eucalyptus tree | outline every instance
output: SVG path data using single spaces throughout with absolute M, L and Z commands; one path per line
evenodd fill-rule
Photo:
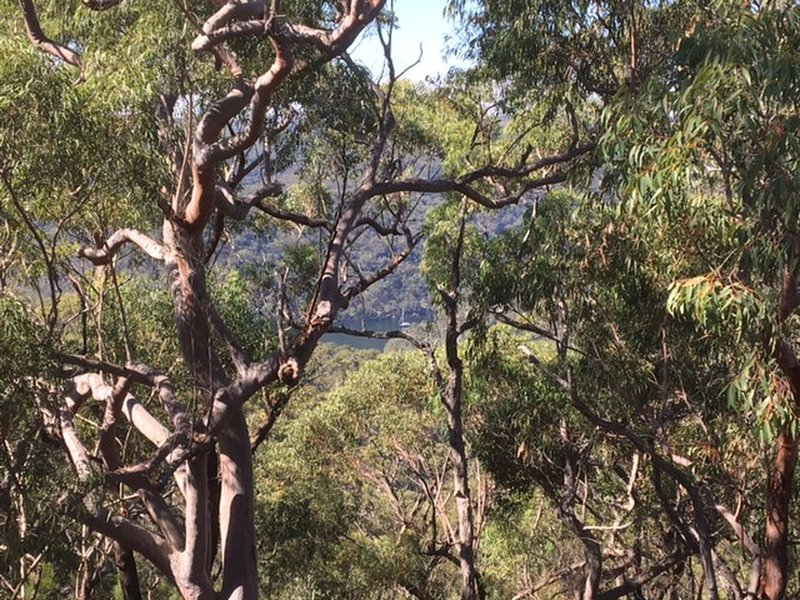
M 791 563 L 789 546 L 790 512 L 795 487 L 797 382 L 793 327 L 797 305 L 796 236 L 797 142 L 790 124 L 798 120 L 796 98 L 798 67 L 793 51 L 797 43 L 797 7 L 779 3 L 769 6 L 732 9 L 730 14 L 695 30 L 675 55 L 675 78 L 670 88 L 658 86 L 643 90 L 643 97 L 633 102 L 628 98 L 620 108 L 637 106 L 626 126 L 624 118 L 609 131 L 610 154 L 631 150 L 627 168 L 628 190 L 675 213 L 691 195 L 708 194 L 721 201 L 725 211 L 717 218 L 735 233 L 737 242 L 728 255 L 706 270 L 691 272 L 674 284 L 670 307 L 674 313 L 693 319 L 701 329 L 716 337 L 737 335 L 732 350 L 737 357 L 738 373 L 731 381 L 731 402 L 757 416 L 762 442 L 775 445 L 775 463 L 767 475 L 763 596 L 772 599 L 785 597 Z M 627 128 L 632 144 L 620 143 L 620 128 Z
M 134 79 L 133 91 L 141 94 L 109 106 L 98 106 L 93 116 L 124 130 L 125 120 L 145 124 L 150 144 L 142 154 L 169 159 L 169 171 L 162 173 L 163 191 L 156 181 L 139 181 L 151 211 L 161 209 L 163 229 L 160 241 L 137 229 L 123 227 L 81 248 L 79 255 L 98 266 L 113 264 L 121 249 L 134 248 L 169 272 L 175 316 L 177 347 L 184 363 L 191 395 L 183 395 L 168 373 L 140 363 L 127 337 L 124 366 L 113 361 L 118 355 L 102 348 L 103 328 L 83 339 L 84 353 L 60 355 L 62 364 L 80 368 L 54 409 L 43 408 L 44 419 L 63 444 L 80 480 L 91 489 L 97 480 L 114 487 L 124 484 L 136 494 L 156 530 L 138 524 L 137 512 L 111 510 L 96 489 L 88 492 L 78 511 L 81 522 L 148 560 L 187 597 L 256 597 L 257 590 L 251 449 L 241 405 L 262 387 L 279 380 L 293 385 L 311 350 L 343 302 L 370 285 L 367 279 L 344 295 L 339 288 L 339 269 L 345 243 L 372 192 L 391 121 L 386 101 L 372 131 L 375 141 L 370 165 L 359 188 L 344 201 L 335 225 L 325 220 L 316 225 L 330 232 L 330 246 L 303 326 L 295 337 L 267 357 L 252 361 L 221 320 L 209 299 L 205 279 L 207 252 L 216 239 L 205 231 L 224 214 L 239 218 L 276 191 L 266 168 L 265 183 L 244 203 L 234 196 L 246 174 L 268 161 L 269 145 L 261 141 L 257 152 L 247 152 L 259 142 L 266 125 L 280 130 L 288 105 L 277 102 L 277 90 L 287 82 L 300 79 L 341 53 L 382 8 L 383 2 L 307 7 L 296 11 L 256 2 L 212 7 L 166 6 L 167 19 L 150 8 L 113 7 L 114 3 L 88 6 L 113 11 L 95 28 L 88 24 L 85 12 L 46 15 L 72 25 L 61 43 L 46 37 L 32 2 L 23 2 L 10 28 L 19 43 L 23 24 L 32 44 L 50 55 L 27 59 L 56 80 L 78 79 L 77 88 L 106 78 L 106 85 L 124 87 L 129 81 L 109 79 L 118 67 Z M 42 173 L 35 163 L 46 160 L 35 146 L 16 146 L 11 122 L 3 143 L 11 146 L 3 166 L 4 193 L 39 246 L 48 296 L 41 301 L 51 335 L 66 325 L 59 320 L 63 251 L 55 242 L 68 217 L 57 223 L 55 232 L 40 230 L 40 223 L 53 221 L 28 202 L 30 179 L 41 187 L 61 185 L 60 164 Z M 123 465 L 117 439 L 123 413 L 135 430 L 156 446 L 155 452 L 138 464 Z M 72 177 L 74 188 L 56 188 L 56 194 L 77 194 L 99 182 L 119 196 L 106 172 L 93 177 L 84 157 L 94 151 L 103 159 L 102 148 L 87 146 L 74 150 L 82 160 L 63 175 Z M 92 397 L 105 406 L 99 430 L 99 468 L 74 419 Z M 194 52 L 211 55 L 229 75 L 202 82 L 206 67 L 193 71 L 188 53 L 169 58 L 170 43 L 192 45 Z M 156 391 L 172 424 L 166 428 L 132 393 L 136 384 Z M 125 64 L 116 52 L 128 42 L 152 54 L 139 65 Z M 267 49 L 259 48 L 240 60 L 230 44 L 248 38 L 265 37 Z M 159 469 L 174 475 L 182 501 L 172 508 Z M 219 541 L 222 589 L 215 593 L 209 571 Z M 114 169 L 114 158 L 133 159 L 111 134 L 105 144 L 113 151 L 106 161 Z M 209 450 L 215 443 L 219 450 L 219 490 L 210 494 L 216 475 L 209 467 Z M 56 126 L 70 115 L 60 103 L 57 88 L 51 110 Z M 66 148 L 81 143 L 80 130 L 65 128 Z M 40 99 L 29 86 L 14 94 L 33 105 Z M 176 69 L 153 77 L 147 60 Z M 77 281 L 76 287 L 83 313 L 90 298 Z M 89 90 L 70 95 L 91 106 Z M 119 305 L 123 328 L 133 324 Z M 136 74 L 148 81 L 136 90 Z M 43 277 L 31 274 L 35 290 Z M 218 346 L 230 351 L 223 362 Z M 166 40 L 157 40 L 158 30 L 166 31 Z M 23 108 L 10 105 L 8 116 Z M 68 211 L 81 206 L 65 201 Z M 254 71 L 263 60 L 269 68 Z M 116 377 L 111 384 L 100 373 Z M 185 126 L 185 142 L 178 137 Z
M 459 583 L 455 570 L 440 550 L 441 539 L 454 531 L 455 498 L 449 487 L 449 460 L 444 452 L 438 402 L 433 401 L 434 389 L 422 356 L 415 352 L 387 353 L 364 363 L 331 391 L 321 394 L 308 385 L 298 388 L 303 397 L 288 408 L 295 418 L 281 420 L 273 432 L 274 441 L 264 449 L 263 474 L 265 483 L 257 495 L 258 518 L 271 524 L 262 542 L 273 553 L 265 562 L 278 562 L 279 568 L 271 571 L 262 588 L 265 596 L 288 599 L 316 594 L 336 598 L 410 597 L 427 600 L 451 597 L 457 593 Z M 301 401 L 305 408 L 298 412 Z
M 422 270 L 432 295 L 432 303 L 444 317 L 444 360 L 440 363 L 436 353 L 436 344 L 404 331 L 377 332 L 335 327 L 335 331 L 363 336 L 407 340 L 425 355 L 446 415 L 448 448 L 458 509 L 458 532 L 433 549 L 459 566 L 462 598 L 484 598 L 477 553 L 479 535 L 476 523 L 476 499 L 471 489 L 472 472 L 468 447 L 469 434 L 464 423 L 464 366 L 461 339 L 479 322 L 468 313 L 470 305 L 463 276 L 474 267 L 463 263 L 464 256 L 475 256 L 465 249 L 477 243 L 480 237 L 472 222 L 477 208 L 498 209 L 525 201 L 530 195 L 566 180 L 570 172 L 593 147 L 593 142 L 579 144 L 572 135 L 559 131 L 549 136 L 532 131 L 526 122 L 540 107 L 513 115 L 505 111 L 496 90 L 484 81 L 476 81 L 467 74 L 454 74 L 433 92 L 418 89 L 403 89 L 403 102 L 397 105 L 397 118 L 408 117 L 403 133 L 421 147 L 429 147 L 441 164 L 436 172 L 387 184 L 386 190 L 422 193 L 445 192 L 443 205 L 428 210 L 426 221 L 426 242 Z M 535 147 L 539 157 L 530 159 Z
M 660 224 L 691 221 L 704 200 L 715 207 L 707 211 L 738 244 L 722 238 L 719 247 L 729 249 L 710 262 L 686 265 L 687 272 L 673 271 L 675 283 L 668 308 L 677 319 L 692 318 L 704 331 L 729 344 L 729 398 L 760 424 L 761 442 L 775 439 L 776 457 L 766 488 L 766 533 L 763 545 L 764 575 L 761 588 L 749 592 L 771 598 L 785 597 L 790 565 L 789 524 L 796 462 L 795 423 L 795 353 L 792 347 L 793 315 L 797 304 L 795 231 L 796 141 L 790 124 L 796 121 L 797 63 L 795 59 L 797 8 L 783 2 L 742 6 L 737 3 L 571 3 L 553 2 L 521 3 L 499 1 L 470 5 L 453 1 L 451 8 L 465 20 L 469 49 L 489 74 L 502 80 L 518 106 L 543 97 L 577 115 L 595 106 L 587 129 L 597 131 L 600 151 L 595 156 L 592 188 L 603 178 L 604 202 L 624 206 L 639 202 L 651 207 L 650 217 Z M 707 555 L 705 562 L 707 576 L 714 569 Z M 708 578 L 709 594 L 716 584 Z
M 753 541 L 759 522 L 758 499 L 763 478 L 759 472 L 757 440 L 748 435 L 756 418 L 728 406 L 726 388 L 736 372 L 736 355 L 729 352 L 735 335 L 711 340 L 684 320 L 670 317 L 667 301 L 672 281 L 688 269 L 706 268 L 727 256 L 736 245 L 735 230 L 724 223 L 722 204 L 696 198 L 691 206 L 705 207 L 678 221 L 666 213 L 656 219 L 651 208 L 599 205 L 562 191 L 542 199 L 524 225 L 506 232 L 487 247 L 482 278 L 476 282 L 480 306 L 494 306 L 494 318 L 534 338 L 518 340 L 518 358 L 505 356 L 490 332 L 484 349 L 488 396 L 515 398 L 509 402 L 484 401 L 486 425 L 478 432 L 478 454 L 502 486 L 518 493 L 541 488 L 565 526 L 583 546 L 581 598 L 616 598 L 635 592 L 645 598 L 698 593 L 693 571 L 687 566 L 698 557 L 709 597 L 754 595 L 760 590 L 762 549 Z M 562 579 L 573 578 L 575 570 L 565 572 L 550 568 Z
M 432 525 L 433 538 L 425 553 L 446 558 L 459 567 L 460 579 L 460 597 L 464 600 L 484 598 L 486 593 L 481 581 L 477 552 L 480 528 L 476 524 L 476 506 L 464 420 L 464 364 L 459 339 L 476 325 L 476 319 L 464 318 L 464 300 L 462 286 L 462 262 L 467 232 L 467 217 L 469 206 L 466 197 L 456 202 L 451 199 L 443 205 L 429 211 L 427 217 L 429 233 L 423 267 L 427 282 L 435 295 L 433 303 L 442 309 L 444 316 L 444 367 L 440 364 L 434 344 L 402 330 L 380 332 L 339 327 L 334 330 L 352 335 L 384 339 L 403 339 L 424 354 L 429 372 L 446 415 L 448 459 L 452 471 L 457 517 L 457 528 L 447 527 L 442 541 L 437 538 L 435 520 Z M 433 520 L 438 506 L 433 506 Z
M 487 164 L 487 155 L 477 153 L 434 174 L 411 166 L 394 137 L 396 76 L 390 61 L 388 81 L 376 86 L 347 58 L 332 64 L 384 7 L 382 0 L 290 4 L 254 2 L 140 5 L 112 1 L 65 7 L 41 6 L 25 0 L 2 22 L 5 56 L 0 96 L 3 220 L 13 234 L 2 241 L 15 249 L 2 264 L 3 293 L 30 307 L 25 316 L 42 332 L 44 346 L 53 350 L 53 370 L 41 365 L 36 381 L 36 395 L 20 393 L 42 429 L 65 450 L 78 481 L 62 502 L 82 524 L 112 542 L 125 596 L 138 597 L 140 585 L 134 552 L 186 598 L 253 598 L 258 591 L 252 450 L 244 404 L 267 387 L 294 386 L 321 337 L 349 302 L 397 269 L 419 241 L 403 193 L 456 191 L 489 206 L 516 203 L 525 192 L 559 181 L 585 148 L 549 146 L 553 156 L 531 160 L 524 150 Z M 254 212 L 299 234 L 315 232 L 318 254 L 305 253 L 302 241 L 271 265 L 255 262 L 250 272 L 275 271 L 275 277 L 256 279 L 267 315 L 236 309 L 236 281 L 218 286 L 209 275 L 224 241 L 255 222 Z M 385 238 L 389 249 L 384 262 L 367 271 L 352 249 L 365 234 Z M 299 158 L 301 183 L 284 192 L 277 177 Z M 276 394 L 267 406 L 267 431 L 289 396 Z M 431 161 L 443 155 L 441 142 L 428 137 Z

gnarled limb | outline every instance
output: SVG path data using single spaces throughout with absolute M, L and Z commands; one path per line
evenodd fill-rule
M 122 229 L 117 231 L 107 239 L 102 247 L 98 248 L 82 247 L 79 251 L 78 255 L 89 260 L 96 265 L 105 265 L 110 263 L 117 252 L 127 243 L 131 243 L 137 246 L 146 254 L 155 260 L 160 261 L 164 261 L 164 250 L 162 245 L 148 236 L 135 229 Z
M 163 538 L 147 530 L 132 523 L 126 518 L 116 515 L 112 515 L 106 510 L 101 508 L 94 511 L 84 510 L 79 515 L 79 519 L 92 530 L 120 543 L 145 557 L 149 561 L 167 577 L 173 580 L 169 559 L 172 550 Z
M 186 416 L 186 411 L 182 404 L 176 398 L 171 380 L 160 372 L 138 363 L 129 363 L 125 366 L 118 365 L 108 362 L 77 355 L 63 354 L 60 358 L 64 363 L 118 376 L 135 383 L 151 386 L 157 391 L 164 407 L 171 419 L 177 435 L 188 437 L 190 426 Z M 104 383 L 97 380 L 98 375 L 88 374 L 86 381 L 91 382 L 91 389 L 98 394 L 98 399 L 105 399 L 107 393 L 112 393 L 111 388 L 101 389 Z M 120 399 L 120 411 L 125 403 Z M 122 397 L 127 396 L 127 388 Z
M 204 35 L 207 35 L 224 28 L 232 21 L 237 20 L 248 19 L 263 16 L 266 10 L 266 3 L 262 0 L 254 0 L 242 2 L 227 2 L 223 4 L 219 10 L 206 20 L 201 29 L 203 35 L 198 36 L 192 43 L 192 49 L 198 52 L 209 50 L 205 46 L 203 39 Z
M 211 30 L 200 35 L 191 44 L 192 49 L 196 52 L 201 52 L 208 51 L 215 47 L 221 43 L 237 37 L 260 36 L 266 35 L 272 23 L 259 19 L 252 19 L 245 21 L 241 21 Z
M 87 482 L 91 476 L 91 463 L 88 454 L 78 436 L 73 424 L 74 414 L 90 395 L 107 403 L 100 432 L 99 448 L 107 468 L 119 468 L 120 461 L 113 437 L 124 397 L 130 384 L 123 378 L 114 386 L 107 385 L 98 374 L 76 376 L 73 388 L 63 402 L 60 412 L 61 435 L 80 481 Z M 92 491 L 84 499 L 78 518 L 92 529 L 111 538 L 120 557 L 128 556 L 120 568 L 126 568 L 127 588 L 135 592 L 139 584 L 131 578 L 136 576 L 136 570 L 130 550 L 138 551 L 169 577 L 168 558 L 169 547 L 164 540 L 118 515 L 112 515 L 105 508 L 98 506 Z
M 299 42 L 313 42 L 321 51 L 321 58 L 314 65 L 326 62 L 342 52 L 381 10 L 386 0 L 361 0 L 348 4 L 348 12 L 333 31 L 316 30 L 320 35 L 309 36 L 304 28 L 300 34 L 290 25 L 277 26 L 275 20 L 280 11 L 280 2 L 274 1 L 268 19 L 259 23 L 251 19 L 243 25 L 228 25 L 233 19 L 256 16 L 263 5 L 248 3 L 238 6 L 222 7 L 203 28 L 204 34 L 195 41 L 197 48 L 207 49 L 215 46 L 210 37 L 214 31 L 227 27 L 225 31 L 245 35 L 266 33 L 276 55 L 269 70 L 257 78 L 252 87 L 240 80 L 236 88 L 204 115 L 199 122 L 195 137 L 195 163 L 193 167 L 193 197 L 185 209 L 185 220 L 190 227 L 202 229 L 208 221 L 215 199 L 213 166 L 240 153 L 254 144 L 261 130 L 273 92 L 289 76 L 307 70 L 312 64 L 294 60 L 293 47 Z M 249 105 L 249 119 L 240 132 L 226 139 L 218 140 L 225 126 Z M 223 42 L 227 34 L 220 33 L 215 43 Z
M 346 4 L 348 13 L 340 20 L 339 26 L 332 30 L 319 29 L 297 24 L 288 24 L 282 34 L 291 40 L 310 43 L 318 49 L 325 60 L 345 51 L 352 43 L 367 23 L 371 22 L 378 14 L 385 4 L 385 0 L 352 0 Z
M 169 436 L 169 430 L 154 417 L 147 410 L 133 395 L 129 394 L 124 399 L 121 410 L 123 415 L 127 418 L 129 422 L 153 444 L 159 446 L 165 443 Z

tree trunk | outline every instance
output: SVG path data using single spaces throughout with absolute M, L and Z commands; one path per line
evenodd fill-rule
M 124 600 L 141 600 L 142 597 L 135 558 L 132 551 L 118 543 L 114 541 L 113 546 L 113 562 L 118 574 L 119 581 L 122 591 Z
M 778 439 L 778 449 L 774 469 L 770 475 L 767 492 L 767 514 L 765 538 L 765 567 L 763 597 L 768 600 L 781 600 L 785 597 L 788 575 L 789 556 L 788 549 L 789 512 L 792 495 L 793 480 L 797 459 L 797 443 L 788 432 L 782 431 Z
M 219 457 L 218 450 L 216 447 L 209 452 L 207 465 L 208 477 L 209 499 L 209 515 L 217 515 L 220 513 L 220 506 L 221 484 L 219 472 Z M 218 519 L 212 519 L 210 525 L 210 536 L 208 558 L 208 572 L 211 572 L 212 567 L 220 547 L 220 528 Z
M 468 475 L 468 464 L 465 447 L 461 414 L 461 373 L 451 373 L 448 388 L 453 395 L 445 401 L 448 417 L 448 428 L 450 451 L 450 458 L 454 471 L 454 482 L 459 530 L 459 559 L 461 578 L 461 600 L 475 600 L 479 598 L 474 553 L 474 521 Z
M 240 408 L 230 415 L 226 428 L 219 435 L 221 492 L 219 507 L 222 561 L 223 565 L 223 585 L 221 599 L 258 600 L 258 591 L 254 515 L 254 485 L 252 457 L 245 418 Z
M 209 494 L 209 471 L 205 463 L 195 474 L 199 488 L 203 494 L 204 509 L 217 508 L 217 512 L 209 514 L 209 520 L 219 522 L 218 535 L 214 530 L 216 525 L 202 526 L 203 540 L 197 540 L 197 552 L 203 554 L 193 559 L 205 569 L 209 566 L 215 548 L 211 545 L 213 537 L 219 536 L 222 564 L 222 588 L 219 599 L 254 600 L 258 594 L 257 566 L 256 562 L 253 493 L 253 468 L 247 426 L 241 409 L 233 409 L 218 435 L 220 488 L 218 503 Z M 210 409 L 215 392 L 229 383 L 211 339 L 211 329 L 206 311 L 207 295 L 205 284 L 205 270 L 202 238 L 188 230 L 165 223 L 165 239 L 170 240 L 174 258 L 173 269 L 173 293 L 179 342 L 183 356 L 191 370 L 198 390 L 202 395 L 206 409 Z
M 602 554 L 600 545 L 594 535 L 585 526 L 575 513 L 575 503 L 577 491 L 578 470 L 581 459 L 579 451 L 575 447 L 571 439 L 566 425 L 562 424 L 561 433 L 562 442 L 565 446 L 567 455 L 565 463 L 563 492 L 558 505 L 560 518 L 585 547 L 585 555 L 586 561 L 584 590 L 577 596 L 583 600 L 594 600 L 598 591 L 602 570 Z
M 784 428 L 780 433 L 777 441 L 778 447 L 773 470 L 770 472 L 767 486 L 764 561 L 763 593 L 762 597 L 767 600 L 781 600 L 785 597 L 788 578 L 789 556 L 788 542 L 790 521 L 790 509 L 793 493 L 794 475 L 798 457 L 797 440 Z M 790 388 L 796 407 L 800 407 L 800 364 L 792 346 L 781 338 L 774 346 L 773 354 Z M 787 271 L 780 303 L 779 320 L 783 321 L 796 310 L 800 298 L 797 294 L 795 276 Z
M 460 261 L 463 248 L 464 232 L 466 221 L 466 204 L 463 204 L 458 236 L 452 258 L 449 291 L 440 290 L 445 306 L 447 325 L 445 337 L 445 348 L 448 367 L 448 375 L 446 383 L 437 368 L 434 369 L 441 396 L 448 416 L 448 437 L 450 449 L 450 458 L 454 473 L 454 482 L 459 528 L 459 563 L 461 578 L 461 600 L 482 600 L 483 595 L 475 562 L 475 544 L 474 517 L 469 486 L 468 463 L 464 436 L 462 411 L 463 389 L 463 363 L 460 358 L 458 350 L 459 327 L 458 320 L 458 298 L 460 282 Z M 435 368 L 435 359 L 431 358 Z

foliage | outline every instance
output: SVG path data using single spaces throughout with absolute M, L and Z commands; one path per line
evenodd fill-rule
M 439 435 L 431 387 L 424 364 L 415 353 L 387 354 L 363 364 L 342 384 L 322 398 L 310 393 L 294 405 L 299 412 L 276 431 L 276 437 L 260 460 L 263 492 L 259 497 L 259 522 L 269 534 L 263 545 L 268 562 L 282 561 L 265 584 L 270 597 L 280 598 L 317 593 L 332 598 L 366 598 L 389 597 L 405 585 L 420 586 L 439 598 L 435 573 L 431 581 L 421 549 L 426 545 L 424 514 L 410 512 L 407 523 L 391 508 L 393 497 L 406 511 L 423 498 L 413 469 L 435 467 Z
M 800 268 L 799 10 L 788 3 L 676 2 L 451 1 L 449 11 L 463 26 L 460 53 L 476 63 L 433 84 L 374 82 L 348 58 L 330 63 L 313 43 L 295 47 L 296 71 L 272 93 L 253 143 L 207 169 L 214 184 L 208 224 L 193 230 L 175 208 L 201 189 L 199 121 L 224 109 L 220 98 L 258 97 L 244 76 L 219 68 L 233 55 L 244 73 L 259 73 L 280 49 L 257 38 L 292 34 L 291 19 L 330 27 L 342 16 L 334 3 L 286 2 L 268 25 L 253 18 L 238 25 L 264 29 L 255 37 L 233 35 L 212 62 L 191 51 L 197 28 L 220 8 L 204 2 L 127 3 L 95 15 L 78 4 L 36 3 L 44 31 L 83 56 L 80 74 L 31 46 L 15 8 L 1 7 L 0 70 L 0 571 L 6 591 L 59 598 L 84 584 L 100 595 L 125 595 L 112 567 L 110 538 L 89 533 L 72 522 L 80 491 L 105 511 L 99 525 L 146 522 L 145 487 L 169 503 L 188 496 L 178 463 L 230 457 L 234 437 L 243 457 L 234 469 L 202 472 L 214 492 L 250 469 L 247 422 L 262 416 L 246 399 L 260 391 L 267 422 L 260 427 L 253 479 L 239 495 L 255 494 L 260 593 L 267 598 L 448 598 L 458 595 L 464 514 L 472 515 L 481 593 L 500 598 L 586 594 L 651 598 L 697 596 L 701 572 L 741 598 L 754 560 L 766 557 L 777 484 L 763 457 L 778 436 L 782 454 L 795 447 L 800 377 L 796 355 Z M 109 391 L 79 392 L 78 380 L 93 365 L 129 399 L 119 372 L 148 387 L 137 406 L 175 419 L 173 391 L 194 429 L 173 435 L 139 436 L 130 421 L 107 419 Z M 428 315 L 445 307 L 447 348 L 437 348 L 436 324 L 400 325 L 382 354 L 317 343 L 329 326 L 368 316 Z M 113 231 L 135 227 L 148 236 L 162 230 L 162 274 L 137 255 L 103 246 Z M 64 459 L 72 417 L 78 439 L 101 433 L 83 452 L 91 475 L 76 481 L 79 453 Z M 139 556 L 140 581 L 160 598 L 171 594 L 166 578 Z M 212 426 L 214 414 L 235 412 L 237 436 Z M 228 144 L 248 127 L 244 113 L 225 122 Z M 158 518 L 138 533 L 171 537 Z M 791 472 L 783 482 L 787 508 L 796 504 Z M 293 362 L 303 377 L 299 385 L 282 370 Z M 188 504 L 172 516 L 188 521 Z M 109 258 L 88 264 L 92 250 Z M 118 481 L 135 478 L 128 495 Z M 247 225 L 234 220 L 257 210 Z

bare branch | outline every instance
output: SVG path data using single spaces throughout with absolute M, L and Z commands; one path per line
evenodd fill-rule
M 383 194 L 402 192 L 442 193 L 455 191 L 483 206 L 492 209 L 497 209 L 519 203 L 523 196 L 531 191 L 567 181 L 567 173 L 561 172 L 540 178 L 527 181 L 516 192 L 494 200 L 473 186 L 458 179 L 414 179 L 398 180 L 376 184 L 376 193 Z
M 526 321 L 522 321 L 508 317 L 504 312 L 498 311 L 493 315 L 499 322 L 520 330 L 526 331 L 551 340 L 560 343 L 562 340 L 550 331 L 538 326 L 534 323 Z
M 344 50 L 383 7 L 385 0 L 369 0 L 365 2 L 352 2 L 349 10 L 336 29 L 330 32 L 292 25 L 275 26 L 272 17 L 266 21 L 266 31 L 276 55 L 269 70 L 258 78 L 252 88 L 242 82 L 226 98 L 219 102 L 202 117 L 195 140 L 196 150 L 196 170 L 195 178 L 201 185 L 195 185 L 195 196 L 187 211 L 187 220 L 190 224 L 207 222 L 208 189 L 201 190 L 208 182 L 200 181 L 212 166 L 237 154 L 254 143 L 261 130 L 273 91 L 291 74 L 307 70 L 309 63 L 301 62 L 295 64 L 292 48 L 297 41 L 313 42 L 322 52 L 321 62 L 326 62 Z M 236 9 L 223 7 L 203 29 L 206 36 L 235 18 L 256 16 L 258 9 L 257 3 L 247 3 Z M 241 133 L 223 140 L 217 140 L 227 123 L 250 102 L 250 116 Z M 255 22 L 250 20 L 241 30 L 249 33 L 254 30 Z M 205 47 L 207 42 L 198 38 L 196 45 Z
M 122 413 L 134 427 L 148 439 L 153 445 L 160 446 L 166 442 L 169 437 L 169 430 L 165 427 L 154 417 L 147 410 L 133 395 L 128 394 L 125 399 L 122 406 Z
M 77 408 L 85 395 L 80 393 L 75 386 L 70 393 L 73 401 L 71 404 L 67 399 L 63 399 L 59 414 L 59 422 L 62 438 L 69 457 L 75 469 L 80 481 L 87 481 L 91 475 L 91 461 L 88 453 L 78 435 L 73 423 L 74 412 Z
M 263 212 L 277 219 L 293 223 L 297 225 L 311 227 L 309 228 L 325 229 L 331 232 L 333 231 L 333 224 L 324 219 L 309 217 L 305 215 L 282 210 L 263 202 L 260 198 L 252 201 L 252 205 L 258 208 Z
M 202 33 L 208 34 L 225 27 L 229 23 L 234 20 L 251 19 L 259 16 L 263 16 L 266 8 L 266 3 L 262 0 L 253 0 L 255 1 L 233 2 L 227 2 L 223 4 L 219 10 L 206 20 L 202 27 Z M 191 47 L 196 50 L 195 44 L 201 45 L 200 38 L 196 38 Z
M 396 255 L 381 269 L 370 275 L 365 277 L 361 277 L 359 283 L 350 287 L 342 293 L 348 302 L 371 286 L 387 277 L 401 264 L 408 258 L 421 238 L 421 234 L 412 239 L 408 246 L 400 253 Z
M 185 408 L 176 398 L 172 383 L 163 373 L 140 364 L 130 363 L 124 367 L 119 365 L 76 355 L 63 354 L 59 357 L 64 363 L 78 366 L 95 371 L 116 375 L 139 384 L 151 386 L 155 388 L 166 411 L 172 421 L 177 435 L 188 439 L 191 427 L 187 417 Z M 130 403 L 127 396 L 120 409 L 128 407 Z M 153 432 L 159 437 L 162 432 Z
M 251 146 L 256 140 L 262 128 L 272 94 L 291 72 L 294 62 L 291 46 L 285 41 L 273 36 L 269 36 L 275 52 L 275 58 L 269 70 L 257 79 L 254 86 L 249 90 L 236 89 L 223 100 L 205 114 L 199 123 L 195 140 L 196 164 L 199 170 L 203 171 Z M 250 117 L 242 132 L 227 139 L 216 141 L 226 124 L 245 107 L 248 100 L 250 105 Z M 188 209 L 186 218 L 191 222 Z
M 109 237 L 101 248 L 95 248 L 83 247 L 79 250 L 78 255 L 88 259 L 94 264 L 99 265 L 109 264 L 121 247 L 127 243 L 132 243 L 137 246 L 149 256 L 155 260 L 160 261 L 164 261 L 164 250 L 162 245 L 151 238 L 135 229 L 122 229 L 117 231 Z
M 546 157 L 530 164 L 519 168 L 508 168 L 500 166 L 489 166 L 475 170 L 459 177 L 459 182 L 467 184 L 488 177 L 517 178 L 524 177 L 534 172 L 553 166 L 570 162 L 596 149 L 596 143 L 592 142 L 579 146 L 575 146 L 562 153 Z
M 173 423 L 175 434 L 183 437 L 188 440 L 191 426 L 184 407 L 176 398 L 172 382 L 165 375 L 154 371 L 150 374 L 153 379 L 153 384 L 166 411 Z
M 724 505 L 716 504 L 715 509 L 719 513 L 732 529 L 737 538 L 750 553 L 753 557 L 751 569 L 751 574 L 747 596 L 750 598 L 756 598 L 760 585 L 761 577 L 761 548 L 752 539 L 742 525 L 730 511 Z
M 381 236 L 387 237 L 393 235 L 403 235 L 404 231 L 398 229 L 399 219 L 396 219 L 397 222 L 393 225 L 389 227 L 383 225 L 379 223 L 374 219 L 369 217 L 362 217 L 356 222 L 355 227 L 368 226 Z
M 250 362 L 241 344 L 234 334 L 228 327 L 224 321 L 210 302 L 207 302 L 206 309 L 209 320 L 226 345 L 231 359 L 238 373 L 243 373 L 246 369 L 248 363 Z
M 103 384 L 105 399 L 106 404 L 100 429 L 98 443 L 98 448 L 107 468 L 111 470 L 119 468 L 121 464 L 119 453 L 116 443 L 115 435 L 123 401 L 130 387 L 129 381 L 121 377 L 114 386 Z
M 307 216 L 302 214 L 280 209 L 264 202 L 265 198 L 278 196 L 284 191 L 280 184 L 274 183 L 266 185 L 246 199 L 242 201 L 235 200 L 232 191 L 224 186 L 218 184 L 217 206 L 225 215 L 237 220 L 241 220 L 245 218 L 251 208 L 255 207 L 272 217 L 280 220 L 290 222 L 300 226 L 305 226 L 313 228 L 322 228 L 332 232 L 334 228 L 333 224 L 326 220 Z
M 164 539 L 141 527 L 135 525 L 122 516 L 112 515 L 104 509 L 100 509 L 96 512 L 86 510 L 79 515 L 79 519 L 91 529 L 116 541 L 147 558 L 152 564 L 171 580 L 172 576 L 170 567 L 169 554 L 171 550 Z
M 338 26 L 332 30 L 317 29 L 300 24 L 287 24 L 281 34 L 289 40 L 309 43 L 319 50 L 322 56 L 322 60 L 327 60 L 341 53 L 349 47 L 365 26 L 373 20 L 383 8 L 386 0 L 367 0 L 363 2 L 359 1 L 350 2 L 348 14 L 343 18 Z
M 401 192 L 440 193 L 455 191 L 485 207 L 495 209 L 518 203 L 524 195 L 534 190 L 561 183 L 567 180 L 568 170 L 557 171 L 535 179 L 526 179 L 532 173 L 568 163 L 596 149 L 596 143 L 592 142 L 569 150 L 563 153 L 545 158 L 520 168 L 514 169 L 496 166 L 486 167 L 469 172 L 455 178 L 424 179 L 418 178 L 383 182 L 376 185 L 375 193 L 385 194 Z M 516 191 L 497 199 L 491 198 L 476 188 L 473 184 L 491 177 L 520 180 L 521 184 Z
M 182 550 L 185 545 L 185 541 L 184 536 L 170 508 L 161 496 L 157 493 L 151 490 L 145 489 L 139 489 L 138 494 L 154 523 L 158 526 L 165 538 L 175 550 Z
M 255 453 L 258 448 L 267 438 L 275 423 L 290 399 L 292 390 L 289 390 L 284 393 L 279 393 L 275 399 L 267 404 L 267 414 L 263 421 L 257 426 L 250 438 L 251 451 Z
M 266 34 L 271 26 L 271 22 L 258 19 L 254 19 L 242 22 L 238 22 L 210 31 L 199 36 L 192 42 L 191 46 L 194 51 L 198 53 L 208 51 L 221 43 L 234 38 L 253 36 L 262 36 Z
M 672 555 L 662 562 L 652 566 L 619 586 L 597 594 L 596 596 L 597 600 L 613 600 L 627 596 L 635 591 L 651 580 L 666 572 L 686 560 L 688 554 L 684 551 L 679 551 Z
M 568 576 L 571 576 L 574 572 L 585 568 L 586 561 L 584 560 L 561 569 L 553 573 L 544 575 L 537 583 L 513 596 L 511 600 L 523 600 L 529 598 L 536 598 L 538 592 L 542 589 L 559 581 Z

